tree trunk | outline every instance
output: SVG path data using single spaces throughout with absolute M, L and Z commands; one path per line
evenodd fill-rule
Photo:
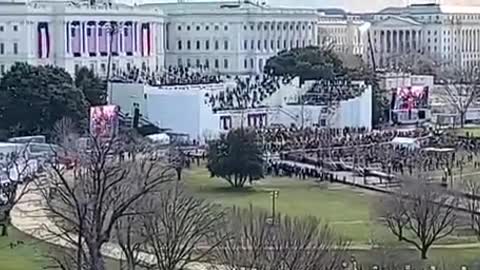
M 1 224 L 0 226 L 2 226 L 1 234 L 0 236 L 3 237 L 8 236 L 8 226 L 6 222 L 5 224 Z
M 466 112 L 460 112 L 460 127 L 463 128 L 464 128 L 465 116 Z
M 177 181 L 181 181 L 182 168 L 176 168 L 177 177 Z
M 88 245 L 90 258 L 89 259 L 90 265 L 87 267 L 91 270 L 105 270 L 105 265 L 103 257 L 101 253 L 101 244 L 97 243 L 93 243 L 93 244 Z
M 429 259 L 427 258 L 428 248 L 424 247 L 423 247 L 420 252 L 421 252 L 421 259 L 424 260 Z

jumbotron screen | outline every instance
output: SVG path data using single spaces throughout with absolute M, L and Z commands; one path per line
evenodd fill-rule
M 112 105 L 108 105 L 106 106 L 98 106 L 90 108 L 90 131 L 93 136 L 98 137 L 111 137 L 117 134 L 118 130 L 119 120 L 119 110 L 118 106 Z
M 426 109 L 428 106 L 428 101 L 429 91 L 428 86 L 410 86 L 412 87 L 407 87 L 395 89 L 392 92 L 392 110 L 402 110 L 409 111 L 417 109 Z

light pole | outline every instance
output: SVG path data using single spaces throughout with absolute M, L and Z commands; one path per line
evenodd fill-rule
M 276 224 L 275 223 L 276 211 L 276 202 L 279 196 L 279 191 L 277 190 L 273 190 L 269 193 L 271 194 L 272 204 L 272 225 Z

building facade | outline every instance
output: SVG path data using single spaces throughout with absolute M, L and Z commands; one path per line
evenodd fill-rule
M 261 72 L 268 58 L 280 51 L 317 44 L 317 36 L 316 25 L 318 16 L 315 10 L 305 9 L 277 8 L 256 4 L 246 1 L 237 2 L 199 2 L 140 5 L 147 10 L 154 8 L 161 10 L 167 15 L 166 36 L 166 65 L 199 66 L 204 66 L 225 73 L 244 74 Z
M 109 51 L 111 45 L 112 57 L 111 69 L 115 70 L 120 67 L 137 66 L 143 66 L 152 69 L 163 66 L 165 53 L 163 43 L 164 18 L 162 14 L 157 11 L 148 12 L 130 6 L 118 5 L 111 7 L 103 5 L 92 6 L 69 2 L 32 2 L 28 3 L 0 2 L 0 74 L 5 73 L 14 62 L 26 62 L 37 65 L 45 65 L 50 64 L 63 67 L 72 74 L 78 67 L 87 66 L 101 74 L 106 74 Z M 110 34 L 111 29 L 116 29 Z
M 362 19 L 360 15 L 350 14 L 347 13 L 342 10 L 319 10 L 318 23 L 318 44 L 322 46 L 332 46 L 336 52 L 354 55 L 362 56 L 366 55 L 368 47 L 368 31 L 370 24 Z
M 364 17 L 372 23 L 370 32 L 376 67 L 396 67 L 405 55 L 423 55 L 432 60 L 437 64 L 445 67 L 472 68 L 480 64 L 480 6 L 471 6 L 431 4 L 416 4 L 401 8 L 388 8 L 374 14 L 368 14 Z

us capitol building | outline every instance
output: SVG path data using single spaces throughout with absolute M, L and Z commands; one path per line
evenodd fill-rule
M 21 61 L 40 65 L 51 64 L 63 67 L 72 74 L 80 66 L 86 66 L 101 74 L 105 74 L 110 51 L 112 58 L 112 70 L 134 66 L 156 70 L 171 66 L 201 66 L 224 73 L 237 74 L 257 73 L 261 71 L 267 59 L 282 50 L 313 45 L 330 45 L 339 52 L 360 56 L 367 60 L 374 60 L 378 68 L 394 66 L 400 55 L 423 54 L 447 65 L 455 64 L 464 67 L 472 67 L 480 64 L 480 7 L 458 0 L 447 3 L 413 4 L 399 8 L 388 8 L 371 14 L 355 14 L 333 9 L 309 9 L 273 7 L 268 4 L 242 0 L 227 2 L 198 2 L 148 3 L 129 5 L 112 2 L 45 0 L 0 0 L 0 77 L 14 62 Z

